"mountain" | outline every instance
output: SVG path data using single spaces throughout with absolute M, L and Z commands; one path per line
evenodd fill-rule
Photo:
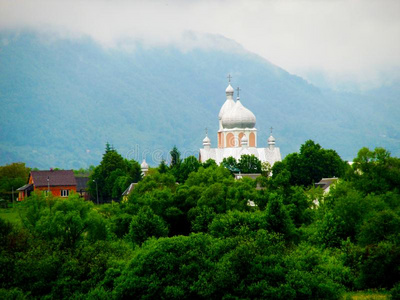
M 296 151 L 308 139 L 312 139 L 326 148 L 335 149 L 344 159 L 352 160 L 362 146 L 374 147 L 381 146 L 391 151 L 393 155 L 400 156 L 400 91 L 395 85 L 360 94 L 344 93 L 322 90 L 274 65 L 262 58 L 246 51 L 234 42 L 221 37 L 213 37 L 221 40 L 224 47 L 195 48 L 183 50 L 175 46 L 151 47 L 136 43 L 134 48 L 104 48 L 89 38 L 69 39 L 53 39 L 31 32 L 14 33 L 1 32 L 0 40 L 0 164 L 22 161 L 33 167 L 44 168 L 54 167 L 69 168 L 79 168 L 99 163 L 107 141 L 125 157 L 140 161 L 144 155 L 151 165 L 158 164 L 162 157 L 168 158 L 170 149 L 175 145 L 180 149 L 183 155 L 197 155 L 207 126 L 212 146 L 216 146 L 216 134 L 218 127 L 218 112 L 225 99 L 226 77 L 229 72 L 233 76 L 232 85 L 241 87 L 241 102 L 256 114 L 259 146 L 265 146 L 270 126 L 274 127 L 274 135 L 283 155 Z

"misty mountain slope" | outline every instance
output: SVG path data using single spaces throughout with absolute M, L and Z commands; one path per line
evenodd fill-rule
M 265 146 L 269 131 L 269 127 L 273 126 L 278 145 L 284 155 L 296 151 L 305 140 L 311 138 L 325 147 L 336 149 L 344 159 L 352 159 L 362 146 L 382 146 L 392 151 L 394 155 L 400 156 L 399 117 L 399 91 L 391 88 L 387 95 L 385 89 L 361 95 L 321 91 L 299 77 L 290 74 L 256 55 L 243 51 L 227 51 L 208 49 L 198 49 L 183 51 L 173 47 L 143 47 L 138 43 L 133 51 L 114 49 L 105 49 L 89 39 L 65 40 L 50 40 L 29 32 L 17 35 L 8 33 L 0 34 L 0 164 L 24 160 L 28 165 L 43 168 L 53 167 L 76 168 L 99 163 L 107 141 L 114 145 L 123 156 L 140 160 L 144 154 L 150 163 L 158 163 L 161 157 L 168 158 L 168 152 L 175 144 L 186 155 L 197 155 L 207 126 L 213 146 L 216 146 L 216 132 L 218 128 L 218 112 L 225 99 L 226 77 L 228 73 L 233 74 L 232 85 L 241 87 L 241 102 L 257 116 L 258 146 Z

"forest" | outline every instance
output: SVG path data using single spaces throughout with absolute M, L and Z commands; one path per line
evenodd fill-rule
M 321 148 L 319 144 L 309 140 L 304 143 L 298 152 L 290 154 L 272 167 L 251 156 L 244 156 L 238 161 L 229 157 L 219 166 L 212 160 L 202 163 L 192 156 L 182 159 L 177 148 L 172 149 L 170 163 L 163 162 L 143 177 L 138 162 L 125 159 L 114 149 L 107 144 L 101 164 L 91 169 L 89 191 L 93 194 L 96 180 L 101 204 L 84 200 L 74 193 L 66 199 L 34 193 L 26 200 L 8 209 L 15 212 L 15 219 L 0 217 L 0 299 L 287 299 L 352 299 L 352 295 L 361 291 L 379 293 L 389 299 L 400 299 L 400 158 L 392 157 L 387 150 L 362 148 L 351 164 L 342 160 L 335 150 Z M 10 195 L 6 193 L 18 176 L 26 180 L 29 169 L 22 163 L 0 167 L 0 196 L 10 201 Z M 327 193 L 315 185 L 321 178 L 339 178 Z M 238 170 L 244 173 L 262 173 L 256 180 L 244 177 L 237 181 L 232 173 Z M 122 199 L 121 194 L 131 182 L 138 182 L 129 197 Z

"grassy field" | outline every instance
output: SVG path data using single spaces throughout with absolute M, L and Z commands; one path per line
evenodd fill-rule
M 343 300 L 387 300 L 391 299 L 389 294 L 383 292 L 375 291 L 358 291 L 356 292 L 349 292 L 344 294 Z
M 0 218 L 1 218 L 15 224 L 21 224 L 21 220 L 18 212 L 18 208 L 17 207 L 15 208 L 1 208 L 0 211 Z

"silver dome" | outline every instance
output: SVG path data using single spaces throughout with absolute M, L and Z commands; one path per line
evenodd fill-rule
M 256 123 L 256 118 L 254 114 L 248 109 L 244 107 L 241 103 L 239 98 L 231 110 L 225 112 L 222 116 L 222 124 L 223 128 L 229 129 L 238 128 L 254 128 Z

